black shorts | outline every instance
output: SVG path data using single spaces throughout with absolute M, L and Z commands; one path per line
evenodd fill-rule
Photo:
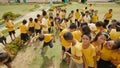
M 51 26 L 53 27 L 54 26 L 54 22 L 51 22 Z
M 46 43 L 45 41 L 43 44 L 43 49 L 45 46 L 49 46 L 51 49 L 53 46 L 53 44 L 52 39 L 51 41 Z
M 10 56 L 8 56 L 8 58 L 7 62 L 3 63 L 7 65 L 8 64 L 12 62 L 12 60 Z
M 6 39 L 3 35 L 0 39 L 0 43 L 3 43 L 4 39 L 5 41 Z
M 29 37 L 27 33 L 21 33 L 21 40 L 25 41 L 29 40 Z
M 37 35 L 37 33 L 41 34 L 41 29 L 36 29 L 35 31 Z
M 65 52 L 66 51 L 64 46 L 62 46 L 62 50 Z M 71 54 L 71 47 L 67 52 Z
M 29 32 L 35 33 L 34 32 L 34 27 L 29 27 Z
M 9 35 L 15 34 L 15 30 L 11 31 L 9 31 Z

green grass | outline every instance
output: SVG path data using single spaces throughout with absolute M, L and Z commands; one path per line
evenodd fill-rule
M 0 4 L 0 19 L 1 19 L 4 12 L 12 12 L 16 14 L 20 14 L 23 15 L 31 11 L 32 9 L 32 11 L 37 8 L 38 8 L 38 5 L 36 4 L 9 4 L 11 5 L 7 4 L 2 5 L 4 4 Z

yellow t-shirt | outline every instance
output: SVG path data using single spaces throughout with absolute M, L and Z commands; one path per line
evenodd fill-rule
M 110 20 L 112 17 L 112 13 L 106 13 L 105 16 L 105 20 Z
M 53 37 L 52 34 L 44 34 L 44 38 L 45 36 L 44 41 L 45 43 L 46 41 L 46 43 L 51 41 Z
M 61 30 L 62 29 L 65 29 L 67 27 L 67 23 L 66 23 L 63 21 L 60 25 Z
M 28 27 L 34 27 L 35 25 L 35 23 L 33 22 L 29 22 Z
M 62 46 L 66 47 L 70 47 L 71 45 L 71 43 L 67 42 L 63 37 L 64 34 L 69 31 L 68 29 L 64 29 L 61 33 L 60 31 L 60 34 L 59 34 Z
M 82 51 L 85 57 L 87 65 L 91 67 L 92 67 L 96 66 L 94 64 L 94 58 L 92 57 L 96 56 L 96 53 L 95 48 L 91 43 L 90 45 L 87 49 L 83 49 L 82 47 Z
M 120 61 L 120 54 L 116 53 L 118 52 L 113 52 L 111 55 L 111 57 L 113 60 Z M 118 66 L 120 64 L 112 63 L 116 66 Z
M 120 68 L 120 64 L 116 67 L 119 68 Z
M 80 12 L 76 12 L 75 15 L 75 19 L 77 19 L 77 21 L 80 17 Z
M 5 23 L 5 25 L 8 30 L 9 31 L 13 31 L 14 29 L 14 25 L 13 21 L 9 20 L 9 21 Z
M 51 22 L 48 18 L 47 23 L 49 29 L 51 26 Z
M 79 64 L 82 64 L 83 63 L 82 54 L 82 47 L 81 42 L 80 44 L 77 40 L 77 43 L 73 46 L 71 48 L 71 53 L 72 55 L 80 57 L 80 59 L 79 60 L 74 58 L 72 58 L 73 61 Z
M 35 23 L 35 29 L 40 29 L 41 27 L 39 22 Z
M 5 65 L 0 65 L 0 68 L 9 68 L 4 64 Z
M 114 52 L 111 50 L 109 50 L 106 48 L 105 47 L 103 44 L 102 50 L 100 52 L 100 56 L 102 60 L 106 61 L 110 61 L 111 57 L 111 54 Z
M 3 35 L 1 31 L 0 34 L 0 38 L 4 36 Z
M 28 29 L 27 26 L 26 26 L 22 24 L 23 25 L 20 25 L 19 29 L 20 27 L 20 32 L 23 33 L 27 33 Z
M 72 34 L 75 39 L 80 42 L 82 34 L 81 31 L 77 30 L 75 31 L 73 31 Z
M 118 40 L 120 36 L 120 32 L 117 32 L 116 29 L 112 29 L 110 33 L 110 38 L 113 40 Z
M 99 17 L 97 15 L 93 15 L 92 18 L 92 23 L 94 23 L 98 22 Z

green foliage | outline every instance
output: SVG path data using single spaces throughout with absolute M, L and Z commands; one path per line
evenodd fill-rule
M 8 16 L 13 20 L 18 17 L 22 15 L 18 14 L 14 14 L 13 12 L 5 12 L 2 17 L 4 19 Z
M 4 23 L 6 21 L 0 21 L 0 25 Z
M 20 45 L 19 41 L 20 43 L 20 37 L 17 37 L 14 41 L 7 46 L 6 45 L 6 49 L 11 56 L 12 54 L 12 58 L 14 58 L 17 54 L 19 50 L 21 45 Z

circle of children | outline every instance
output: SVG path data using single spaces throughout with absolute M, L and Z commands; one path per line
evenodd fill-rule
M 82 10 L 76 9 L 76 11 L 71 10 L 71 11 L 67 17 L 66 15 L 67 11 L 66 9 L 62 9 L 58 7 L 56 9 L 56 15 L 54 18 L 52 12 L 49 13 L 49 17 L 47 17 L 47 12 L 43 10 L 41 15 L 38 14 L 37 16 L 38 17 L 33 20 L 33 18 L 29 18 L 29 21 L 28 26 L 26 26 L 27 22 L 27 20 L 23 20 L 22 23 L 19 28 L 21 33 L 21 42 L 22 44 L 26 42 L 30 39 L 32 39 L 28 37 L 31 36 L 32 38 L 40 40 L 40 41 L 44 41 L 43 46 L 41 53 L 42 54 L 44 54 L 44 50 L 43 50 L 45 46 L 49 45 L 50 48 L 54 47 L 52 42 L 55 42 L 55 36 L 59 35 L 59 38 L 62 46 L 61 47 L 61 60 L 65 60 L 69 65 L 69 68 L 75 68 L 75 66 L 78 68 L 120 68 L 120 24 L 117 20 L 113 19 L 112 18 L 112 9 L 108 9 L 108 13 L 107 11 L 104 16 L 104 21 L 99 21 L 98 11 L 93 9 L 91 3 L 90 6 Z M 11 68 L 10 61 L 11 63 L 11 60 L 9 54 L 4 50 L 4 46 L 0 45 L 0 67 Z M 8 17 L 5 20 L 5 25 L 7 29 L 8 27 L 8 31 L 11 38 L 13 41 L 13 36 L 15 39 L 15 35 L 14 24 Z M 6 44 L 6 39 L 2 33 L 0 33 L 0 42 L 3 42 L 1 43 Z M 74 18 L 73 18 L 75 15 L 75 21 Z M 55 31 L 54 32 L 54 33 L 51 32 Z

